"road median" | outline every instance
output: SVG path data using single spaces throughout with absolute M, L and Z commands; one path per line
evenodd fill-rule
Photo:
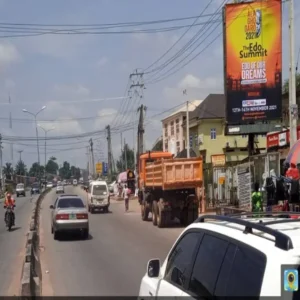
M 32 210 L 25 248 L 23 268 L 22 272 L 20 292 L 20 296 L 33 297 L 37 296 L 41 296 L 41 285 L 42 277 L 40 259 L 39 238 L 40 216 L 41 203 L 46 195 L 52 189 L 47 189 L 41 193 L 35 203 L 33 210 Z

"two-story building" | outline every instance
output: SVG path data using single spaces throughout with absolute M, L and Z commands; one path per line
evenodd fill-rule
M 197 154 L 201 154 L 205 163 L 212 163 L 212 158 L 215 159 L 222 156 L 226 162 L 236 162 L 241 161 L 248 156 L 248 140 L 246 135 L 242 136 L 225 136 L 225 94 L 209 94 L 194 111 L 190 112 L 189 118 L 190 138 L 190 145 Z M 266 139 L 265 135 L 260 135 L 256 137 L 255 145 L 256 143 L 256 149 L 263 153 L 266 149 Z M 183 132 L 184 136 L 186 131 L 185 123 Z
M 185 145 L 186 139 L 184 133 L 183 124 L 185 123 L 186 117 L 187 106 L 183 105 L 182 107 L 172 114 L 162 120 L 163 134 L 163 151 L 167 151 L 172 153 L 176 155 L 178 153 L 185 149 Z M 196 109 L 203 100 L 195 100 L 189 102 L 188 107 L 189 112 L 190 112 Z

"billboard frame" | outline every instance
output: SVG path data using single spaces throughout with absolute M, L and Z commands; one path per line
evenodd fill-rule
M 228 55 L 227 50 L 228 46 L 227 35 L 227 30 L 228 24 L 226 24 L 226 10 L 230 7 L 249 4 L 265 2 L 273 3 L 278 2 L 280 5 L 280 34 L 281 38 L 280 49 L 280 55 L 281 67 L 278 74 L 279 74 L 280 87 L 281 91 L 280 95 L 282 95 L 282 47 L 283 49 L 282 42 L 282 0 L 271 0 L 267 1 L 257 0 L 252 1 L 239 3 L 229 3 L 223 6 L 222 14 L 223 30 L 223 50 L 224 56 L 223 61 L 224 83 L 225 105 L 225 117 L 226 127 L 231 126 L 240 126 L 244 127 L 250 124 L 253 125 L 260 123 L 266 124 L 270 121 L 281 121 L 282 115 L 282 97 L 280 103 L 278 100 L 277 107 L 280 115 L 273 118 L 268 117 L 267 119 L 260 119 L 256 120 L 255 118 L 251 119 L 248 121 L 242 121 L 242 114 L 239 122 L 230 121 L 229 113 L 229 109 L 228 102 L 229 104 L 228 93 L 227 75 L 228 67 L 227 63 Z M 259 130 L 259 133 L 266 133 L 269 131 L 262 131 L 268 126 L 263 126 L 262 130 Z M 274 77 L 276 74 L 274 72 Z M 258 88 L 261 90 L 263 88 Z M 227 133 L 228 135 L 228 129 Z

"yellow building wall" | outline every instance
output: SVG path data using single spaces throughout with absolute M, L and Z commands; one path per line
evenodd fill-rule
M 240 148 L 247 147 L 248 137 L 236 136 L 224 136 L 225 128 L 223 120 L 214 120 L 206 119 L 200 121 L 198 125 L 190 128 L 190 136 L 192 135 L 194 137 L 198 135 L 203 135 L 203 143 L 197 147 L 197 142 L 195 138 L 193 140 L 193 148 L 196 153 L 199 154 L 201 150 L 206 150 L 206 163 L 211 163 L 211 155 L 224 154 L 224 149 L 229 142 L 229 148 Z M 227 162 L 236 161 L 240 161 L 244 159 L 248 156 L 248 151 L 238 151 L 236 150 L 232 152 L 225 152 Z M 266 137 L 261 135 L 260 135 L 255 138 L 258 142 L 257 147 L 260 148 L 266 148 Z M 212 127 L 216 129 L 216 139 L 214 140 L 211 139 L 211 131 Z

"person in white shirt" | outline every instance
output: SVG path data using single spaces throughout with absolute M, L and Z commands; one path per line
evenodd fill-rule
M 125 211 L 127 212 L 129 208 L 129 198 L 130 190 L 128 188 L 126 184 L 124 186 L 123 193 L 123 197 L 125 204 Z

